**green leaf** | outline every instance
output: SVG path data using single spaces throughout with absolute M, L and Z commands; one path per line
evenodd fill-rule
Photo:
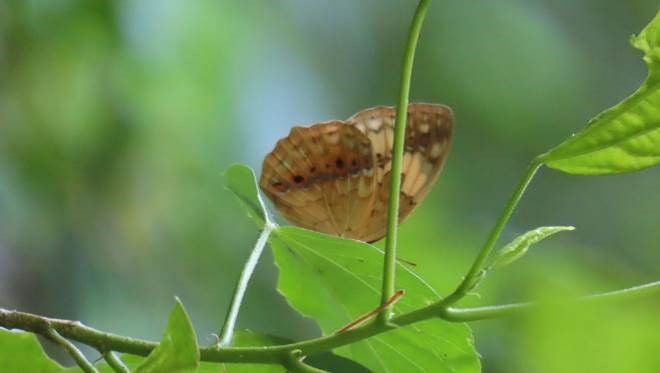
M 278 287 L 293 307 L 303 314 L 316 320 L 325 334 L 332 334 L 351 321 L 375 308 L 380 302 L 381 277 L 383 262 L 383 252 L 371 245 L 358 241 L 344 239 L 294 227 L 279 227 L 273 233 L 270 240 L 280 272 Z M 408 372 L 412 371 L 455 372 L 479 372 L 480 365 L 473 343 L 471 332 L 466 324 L 445 322 L 438 319 L 432 319 L 405 327 L 336 349 L 337 354 L 355 361 L 374 371 Z M 399 314 L 419 308 L 439 299 L 439 295 L 428 285 L 408 269 L 402 266 L 397 266 L 397 288 L 406 290 L 406 294 L 394 306 L 395 313 Z
M 259 194 L 255 175 L 252 169 L 247 166 L 240 164 L 233 164 L 225 173 L 226 183 L 226 187 L 236 195 L 241 203 L 246 209 L 249 217 L 255 221 L 260 228 L 263 228 L 265 224 L 269 220 L 265 206 Z
M 648 68 L 648 76 L 637 91 L 620 103 L 593 118 L 584 129 L 540 157 L 547 166 L 569 173 L 590 175 L 611 174 L 636 171 L 660 164 L 660 11 L 647 27 L 637 36 L 632 38 L 632 45 L 644 52 L 644 60 Z
M 269 346 L 287 344 L 293 341 L 265 334 L 253 332 L 248 330 L 244 330 L 240 331 L 236 331 L 232 340 L 231 347 L 248 347 Z M 286 369 L 280 365 L 274 364 L 224 364 L 226 371 L 230 373 L 249 373 L 253 372 L 257 373 L 286 372 Z
M 550 236 L 562 231 L 573 231 L 575 228 L 571 226 L 552 226 L 550 227 L 540 227 L 529 231 L 517 237 L 511 242 L 498 251 L 491 265 L 488 266 L 489 269 L 500 268 L 510 264 L 524 256 L 530 247 Z
M 41 345 L 34 334 L 20 331 L 11 331 L 6 329 L 0 328 L 0 372 L 32 372 L 39 373 L 64 372 L 68 370 L 66 369 L 48 357 L 43 350 Z
M 174 307 L 169 317 L 168 324 L 163 337 L 159 346 L 151 352 L 145 361 L 140 365 L 136 371 L 141 373 L 152 372 L 194 372 L 199 363 L 200 357 L 197 342 L 197 338 L 190 320 L 180 300 L 176 298 Z

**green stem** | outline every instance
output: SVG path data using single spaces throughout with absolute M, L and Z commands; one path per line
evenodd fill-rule
M 407 118 L 408 101 L 413 64 L 416 47 L 421 28 L 431 0 L 420 0 L 410 27 L 401 73 L 401 82 L 399 100 L 397 108 L 392 156 L 388 217 L 383 276 L 383 282 L 381 304 L 385 304 L 391 298 L 395 291 L 396 250 L 397 246 L 397 231 L 400 199 L 401 175 Z M 392 316 L 392 307 L 387 305 L 378 316 L 381 321 L 385 322 Z
M 113 370 L 118 373 L 130 373 L 130 371 L 117 355 L 112 351 L 107 351 L 102 354 L 104 359 Z
M 266 221 L 263 230 L 247 260 L 234 291 L 230 305 L 219 337 L 218 346 L 227 346 L 231 341 L 236 322 L 245 293 L 249 282 L 269 237 L 270 234 L 275 227 L 273 223 Z
M 50 327 L 46 329 L 45 336 L 53 342 L 59 345 L 68 352 L 70 356 L 74 359 L 77 364 L 84 372 L 89 373 L 98 373 L 99 371 L 94 367 L 92 363 L 88 361 L 79 349 L 72 343 L 63 337 L 62 337 L 54 328 Z
M 453 322 L 473 321 L 497 317 L 509 316 L 522 311 L 535 309 L 540 303 L 523 303 L 499 306 L 472 308 L 450 308 L 446 298 L 428 306 L 394 317 L 389 324 L 371 323 L 341 333 L 285 345 L 261 347 L 209 347 L 200 349 L 202 361 L 237 363 L 267 363 L 280 364 L 287 359 L 292 351 L 299 350 L 305 356 L 327 351 L 358 341 L 424 320 L 438 318 Z M 0 309 L 0 326 L 11 329 L 15 328 L 45 335 L 48 328 L 55 330 L 62 336 L 86 344 L 104 352 L 109 350 L 145 356 L 158 346 L 157 342 L 146 341 L 99 331 L 74 321 L 47 318 L 22 312 Z M 587 304 L 625 300 L 660 293 L 660 281 L 616 291 L 588 296 L 565 302 L 567 304 Z
M 313 367 L 303 362 L 303 357 L 301 350 L 294 350 L 289 353 L 284 361 L 283 365 L 287 368 L 287 370 L 293 373 L 322 373 L 326 372 L 326 371 Z
M 469 271 L 455 291 L 444 300 L 448 306 L 455 303 L 466 295 L 475 286 L 478 281 L 479 274 L 502 232 L 508 222 L 521 198 L 529 184 L 542 164 L 539 158 L 535 158 L 528 166 L 517 187 L 506 204 L 505 208 L 493 227 L 487 240 L 472 265 Z
M 470 308 L 446 308 L 444 315 L 446 320 L 457 322 L 465 322 L 512 316 L 519 314 L 519 313 L 532 311 L 541 308 L 546 308 L 554 306 L 590 305 L 615 300 L 619 301 L 651 294 L 660 291 L 660 281 L 655 282 L 616 291 L 590 295 L 570 300 L 557 301 L 552 303 L 530 303 L 532 302 Z

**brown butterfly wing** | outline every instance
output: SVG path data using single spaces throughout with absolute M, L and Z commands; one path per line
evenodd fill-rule
M 402 171 L 401 198 L 400 202 L 399 221 L 403 221 L 424 198 L 438 177 L 450 146 L 453 128 L 453 114 L 449 107 L 443 105 L 419 103 L 421 104 L 409 104 L 408 111 L 406 133 Z M 368 219 L 360 225 L 361 239 L 370 243 L 385 237 L 387 226 L 387 207 L 389 196 L 391 161 L 395 115 L 395 108 L 382 106 L 364 110 L 356 114 L 347 120 L 366 135 L 371 140 L 374 169 L 377 185 L 377 195 Z
M 265 157 L 260 184 L 261 188 L 276 206 L 285 218 L 296 225 L 326 233 L 352 238 L 360 238 L 353 229 L 366 219 L 371 210 L 375 196 L 374 192 L 373 158 L 369 139 L 358 129 L 342 121 L 330 121 L 307 127 L 294 127 L 286 138 L 280 140 L 273 151 Z

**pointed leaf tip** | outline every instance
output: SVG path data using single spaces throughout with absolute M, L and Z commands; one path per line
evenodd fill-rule
M 147 358 L 135 371 L 141 373 L 154 372 L 194 372 L 198 365 L 200 358 L 196 335 L 191 321 L 182 303 L 177 296 L 175 298 L 175 304 L 170 314 L 166 330 L 160 344 L 151 352 Z
M 259 228 L 263 228 L 269 220 L 265 206 L 258 190 L 258 185 L 254 171 L 246 165 L 238 164 L 234 164 L 229 167 L 224 174 L 226 181 L 226 186 L 239 200 L 246 210 L 249 217 L 256 222 Z
M 514 262 L 523 257 L 531 246 L 541 241 L 550 236 L 562 231 L 571 231 L 575 229 L 575 227 L 569 226 L 551 226 L 549 227 L 542 227 L 531 230 L 517 237 L 511 242 L 499 250 L 492 262 L 493 263 L 487 267 L 490 269 L 501 268 Z

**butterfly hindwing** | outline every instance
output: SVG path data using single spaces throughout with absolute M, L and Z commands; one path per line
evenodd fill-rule
M 381 239 L 385 235 L 390 183 L 391 157 L 394 133 L 395 108 L 382 106 L 358 112 L 346 121 L 332 121 L 315 124 L 310 127 L 294 127 L 288 136 L 278 142 L 274 150 L 265 158 L 260 186 L 286 219 L 299 226 L 345 237 L 371 242 Z M 400 222 L 422 201 L 439 175 L 450 145 L 453 126 L 452 112 L 447 106 L 432 104 L 411 104 L 408 108 L 408 115 L 402 172 L 401 200 L 399 218 Z
M 444 105 L 432 104 L 410 104 L 408 108 L 402 172 L 399 217 L 399 222 L 403 221 L 424 198 L 438 177 L 450 146 L 453 127 L 453 115 L 450 108 Z M 396 111 L 394 107 L 381 106 L 360 111 L 347 120 L 368 136 L 371 140 L 378 185 L 378 191 L 370 218 L 366 225 L 362 239 L 368 242 L 379 240 L 386 234 L 388 200 L 389 200 L 391 160 L 394 132 L 394 126 Z

